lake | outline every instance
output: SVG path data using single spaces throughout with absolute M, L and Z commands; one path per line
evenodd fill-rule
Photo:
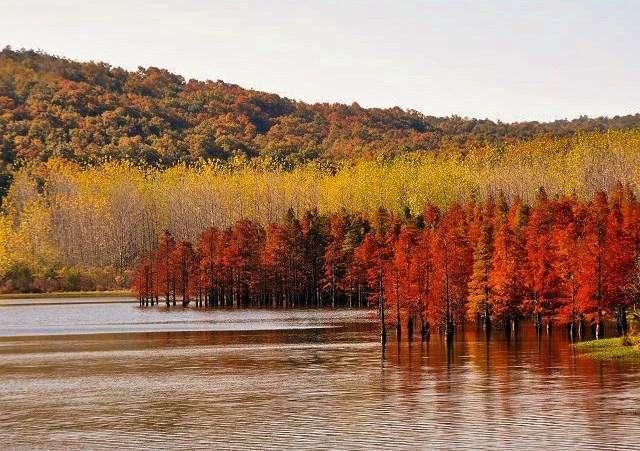
M 584 449 L 637 449 L 640 438 L 640 364 L 590 361 L 575 355 L 563 330 L 537 336 L 532 327 L 524 326 L 518 336 L 509 338 L 495 330 L 489 340 L 473 327 L 457 334 L 450 347 L 436 334 L 426 342 L 390 341 L 382 352 L 373 313 L 361 310 L 208 310 L 192 308 L 139 308 L 136 303 L 67 303 L 56 298 L 57 305 L 0 305 L 0 448 L 22 449 L 103 448 L 292 448 L 337 448 L 544 449 L 550 447 Z

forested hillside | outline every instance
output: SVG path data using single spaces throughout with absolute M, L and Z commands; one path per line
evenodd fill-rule
M 228 160 L 237 157 L 256 159 L 269 167 L 291 168 L 314 160 L 326 167 L 346 158 L 398 155 L 409 151 L 432 150 L 454 143 L 463 147 L 525 139 L 540 135 L 568 136 L 580 131 L 633 128 L 640 125 L 640 115 L 592 119 L 586 118 L 548 123 L 528 122 L 512 124 L 456 117 L 439 118 L 397 108 L 383 109 L 366 109 L 357 105 L 323 104 L 312 105 L 218 81 L 185 80 L 180 76 L 152 66 L 131 72 L 102 63 L 81 63 L 32 51 L 14 51 L 6 47 L 0 54 L 0 166 L 3 190 L 13 169 L 30 161 L 45 161 L 55 156 L 82 163 L 102 162 L 106 159 L 125 159 L 161 167 L 204 159 Z

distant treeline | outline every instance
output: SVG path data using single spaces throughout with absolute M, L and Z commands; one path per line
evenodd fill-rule
M 413 324 L 420 324 L 424 334 L 434 327 L 449 334 L 466 321 L 476 321 L 488 328 L 497 323 L 513 328 L 522 318 L 532 317 L 539 328 L 559 324 L 568 325 L 573 333 L 580 334 L 585 324 L 594 324 L 597 337 L 602 337 L 605 318 L 616 318 L 619 332 L 627 332 L 626 310 L 640 301 L 640 204 L 630 188 L 618 184 L 609 196 L 599 191 L 589 202 L 566 196 L 551 200 L 541 188 L 530 206 L 515 198 L 511 203 L 502 195 L 488 197 L 484 202 L 455 203 L 442 210 L 430 204 L 417 216 L 407 210 L 399 216 L 380 208 L 374 215 L 352 214 L 319 215 L 311 210 L 298 219 L 291 211 L 283 223 L 261 224 L 242 219 L 228 229 L 206 228 L 195 243 L 175 239 L 168 231 L 163 234 L 156 249 L 137 264 L 132 286 L 142 305 L 188 303 L 228 307 L 271 307 L 378 306 L 383 323 L 395 326 L 399 334 L 405 323 L 411 335 Z
M 356 104 L 309 104 L 219 81 L 184 80 L 181 76 L 153 67 L 131 72 L 99 62 L 81 63 L 33 51 L 5 48 L 0 54 L 0 198 L 16 168 L 29 161 L 45 161 L 54 156 L 81 163 L 101 163 L 107 160 L 127 160 L 156 167 L 169 167 L 178 163 L 192 163 L 201 159 L 227 161 L 238 159 L 252 159 L 265 166 L 289 169 L 312 161 L 329 168 L 342 159 L 387 157 L 413 151 L 427 151 L 452 146 L 466 149 L 489 144 L 505 143 L 542 136 L 553 137 L 571 136 L 577 132 L 637 128 L 640 124 L 640 115 L 592 119 L 585 117 L 569 121 L 506 123 L 456 117 L 435 117 L 398 108 L 380 109 L 365 109 Z

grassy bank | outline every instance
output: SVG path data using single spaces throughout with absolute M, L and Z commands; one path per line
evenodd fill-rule
M 32 299 L 50 299 L 73 298 L 90 298 L 113 297 L 127 297 L 132 296 L 131 292 L 127 290 L 122 290 L 120 291 L 83 291 L 61 292 L 39 293 L 6 293 L 0 294 L 0 300 L 12 300 L 19 299 L 23 300 Z
M 574 344 L 574 347 L 582 356 L 596 360 L 636 360 L 640 361 L 640 337 L 629 337 L 625 346 L 621 337 L 615 338 L 611 338 L 596 340 L 592 340 Z

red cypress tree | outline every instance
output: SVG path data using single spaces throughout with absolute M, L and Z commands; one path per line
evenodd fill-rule
M 469 291 L 467 311 L 468 318 L 482 323 L 485 329 L 490 329 L 490 322 L 493 297 L 489 279 L 492 265 L 492 258 L 494 250 L 494 228 L 493 224 L 495 212 L 495 204 L 491 196 L 486 203 L 484 209 L 476 220 L 478 231 L 478 235 L 473 246 L 473 259 L 471 276 L 469 282 Z
M 537 328 L 541 327 L 542 319 L 546 317 L 547 328 L 551 327 L 551 322 L 557 308 L 560 295 L 561 280 L 555 270 L 557 266 L 556 262 L 557 252 L 553 239 L 554 204 L 547 197 L 545 191 L 541 188 L 538 194 L 536 202 L 531 212 L 526 230 L 526 257 L 527 261 L 526 282 L 529 294 L 524 307 L 527 312 L 533 315 Z
M 262 282 L 262 271 L 260 259 L 264 242 L 264 229 L 248 220 L 242 220 L 235 223 L 230 232 L 228 244 L 223 252 L 223 261 L 229 272 L 232 306 L 248 306 L 251 299 L 257 299 Z
M 555 271 L 558 275 L 561 283 L 556 318 L 561 324 L 569 324 L 571 336 L 575 334 L 575 324 L 579 324 L 579 334 L 581 334 L 581 320 L 583 312 L 580 310 L 577 297 L 579 285 L 578 275 L 581 263 L 580 258 L 580 249 L 586 214 L 585 210 L 573 199 L 566 199 L 558 202 L 556 210 L 556 218 L 553 228 L 553 236 L 554 246 L 557 250 L 557 257 L 555 261 Z
M 436 294 L 434 287 L 434 275 L 435 271 L 434 252 L 434 232 L 435 224 L 430 224 L 425 222 L 425 226 L 423 230 L 419 232 L 416 242 L 416 247 L 412 255 L 411 274 L 411 290 L 413 290 L 412 296 L 416 299 L 417 307 L 421 322 L 421 333 L 424 338 L 429 334 L 430 330 L 429 316 L 430 306 L 434 301 Z
M 287 228 L 279 224 L 271 224 L 267 226 L 265 243 L 262 254 L 262 263 L 265 269 L 267 284 L 270 287 L 268 291 L 272 306 L 280 305 L 286 308 L 289 303 L 291 292 L 293 289 L 293 281 L 288 270 L 291 257 L 291 245 Z
M 468 281 L 470 276 L 472 264 L 472 250 L 467 240 L 465 213 L 459 204 L 454 204 L 439 222 L 434 239 L 434 250 L 435 284 L 434 288 L 438 294 L 430 305 L 430 319 L 442 327 L 448 337 L 452 336 L 455 324 L 460 324 L 464 321 L 466 310 L 466 303 L 468 292 Z
M 582 239 L 579 247 L 580 263 L 578 273 L 579 287 L 577 293 L 577 302 L 579 310 L 585 313 L 585 317 L 596 325 L 596 338 L 600 338 L 604 331 L 605 304 L 604 279 L 605 274 L 604 269 L 606 232 L 607 220 L 609 213 L 607 198 L 605 192 L 599 192 L 589 204 L 585 221 Z
M 175 240 L 169 231 L 165 231 L 161 237 L 157 246 L 154 258 L 154 265 L 157 276 L 158 290 L 164 294 L 166 305 L 169 306 L 171 298 L 175 306 L 175 291 L 176 287 L 175 278 L 176 277 L 174 269 L 171 263 L 171 255 L 176 245 Z
M 325 249 L 323 273 L 323 288 L 329 292 L 332 307 L 335 307 L 336 301 L 344 290 L 343 281 L 347 268 L 347 255 L 345 251 L 346 218 L 334 214 L 330 221 L 330 231 L 327 245 Z
M 217 228 L 208 228 L 200 236 L 197 249 L 200 256 L 199 264 L 200 284 L 202 290 L 206 292 L 206 297 L 208 305 L 215 305 L 220 301 L 221 283 L 222 251 L 224 247 L 223 235 Z
M 635 268 L 636 258 L 636 250 L 634 244 L 634 231 L 625 220 L 622 209 L 622 198 L 612 198 L 612 203 L 607 218 L 605 240 L 605 256 L 603 264 L 603 284 L 604 300 L 603 305 L 606 310 L 615 313 L 619 333 L 626 333 L 627 329 L 626 318 L 626 311 L 633 301 L 628 295 L 628 286 Z
M 189 304 L 192 294 L 198 289 L 198 281 L 199 275 L 197 270 L 198 266 L 197 262 L 197 258 L 191 243 L 184 241 L 180 241 L 173 249 L 169 257 L 171 269 L 175 282 L 176 288 L 180 295 L 182 302 L 185 307 Z
M 378 232 L 371 231 L 365 237 L 362 243 L 356 250 L 354 255 L 354 259 L 357 265 L 365 272 L 371 305 L 378 307 L 379 311 L 381 328 L 381 337 L 383 342 L 386 341 L 386 319 L 389 315 L 385 315 L 388 305 L 385 301 L 386 294 L 384 288 L 384 276 L 387 264 L 391 258 L 391 250 L 386 244 L 385 236 Z
M 411 277 L 413 270 L 412 266 L 414 262 L 413 255 L 416 247 L 417 237 L 417 232 L 413 224 L 409 224 L 401 229 L 399 233 L 390 233 L 386 241 L 387 245 L 392 248 L 393 255 L 385 269 L 385 289 L 387 293 L 387 299 L 393 299 L 395 314 L 396 331 L 398 336 L 400 336 L 401 330 L 401 323 L 403 318 L 407 319 L 408 334 L 411 336 L 413 331 L 413 318 L 418 312 L 418 305 L 414 297 L 412 296 L 415 292 Z

